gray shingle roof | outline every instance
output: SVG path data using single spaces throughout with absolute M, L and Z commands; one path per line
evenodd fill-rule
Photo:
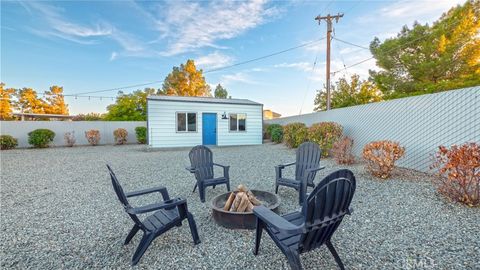
M 184 102 L 188 102 L 211 103 L 228 104 L 251 105 L 264 105 L 247 99 L 229 99 L 231 98 L 224 99 L 208 97 L 196 97 L 174 96 L 167 96 L 155 95 L 151 95 L 146 99 L 151 100 L 171 101 Z

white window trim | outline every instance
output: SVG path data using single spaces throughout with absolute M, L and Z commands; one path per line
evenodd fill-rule
M 179 112 L 175 112 L 175 129 L 176 133 L 197 133 L 198 131 L 198 114 L 197 112 L 181 111 L 177 111 Z M 195 114 L 195 131 L 188 131 L 188 114 L 191 113 Z M 178 114 L 185 114 L 185 131 L 179 131 L 178 128 Z
M 248 118 L 246 113 L 229 113 L 229 119 L 228 128 L 229 132 L 236 133 L 242 133 L 247 132 L 247 118 Z M 239 130 L 239 121 L 238 114 L 245 115 L 245 130 Z M 231 130 L 230 125 L 230 121 L 231 115 L 235 115 L 237 116 L 236 123 L 237 121 L 236 130 Z

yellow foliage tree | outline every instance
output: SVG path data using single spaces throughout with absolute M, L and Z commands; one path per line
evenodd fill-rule
M 45 106 L 44 110 L 46 114 L 55 114 L 68 115 L 69 113 L 68 106 L 65 102 L 63 94 L 63 87 L 56 86 L 52 86 L 49 91 L 45 92 L 47 104 L 45 104 Z
M 37 93 L 36 91 L 31 88 L 23 88 L 17 91 L 17 97 L 16 108 L 20 111 L 26 113 L 31 113 L 44 114 L 45 112 L 46 103 L 41 99 L 38 98 Z
M 178 96 L 211 96 L 211 90 L 209 86 L 206 82 L 203 76 L 203 69 L 197 70 L 193 60 L 188 59 L 185 64 L 181 64 L 180 67 L 174 67 L 171 73 L 165 78 L 162 89 L 159 94 Z
M 15 93 L 15 89 L 12 88 L 4 89 L 4 83 L 0 83 L 0 120 L 7 120 L 12 119 L 12 102 L 11 98 L 14 93 Z

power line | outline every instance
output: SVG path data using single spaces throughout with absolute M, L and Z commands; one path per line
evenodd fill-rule
M 324 37 L 322 38 L 305 43 L 289 48 L 256 58 L 240 62 L 227 66 L 217 68 L 204 71 L 204 74 L 218 71 L 238 66 L 257 61 L 274 56 L 304 47 L 307 47 L 317 43 L 326 38 Z M 99 90 L 84 92 L 78 93 L 72 95 L 83 95 L 97 93 L 106 92 L 125 89 L 139 87 L 146 86 L 163 82 L 163 80 L 158 80 L 156 81 L 148 82 L 146 83 L 129 85 L 125 86 Z
M 340 42 L 350 45 L 360 48 L 368 50 L 370 50 L 370 48 L 363 46 L 359 45 L 346 41 L 339 39 L 335 37 L 332 38 Z
M 412 40 L 405 43 L 401 46 L 394 47 L 389 50 L 385 51 L 385 53 L 388 53 L 393 51 L 404 47 L 414 42 L 418 41 L 427 37 L 432 34 L 434 33 L 432 31 L 432 33 L 420 36 L 421 37 Z M 356 66 L 373 59 L 376 58 L 373 56 L 371 57 L 370 57 L 355 63 L 341 69 L 340 69 L 333 72 L 331 73 L 334 74 L 352 67 Z M 452 23 L 445 26 L 446 27 L 448 27 L 452 25 L 457 22 L 452 22 Z
M 317 54 L 314 61 L 310 75 L 308 79 L 307 88 L 304 95 L 304 98 L 303 98 L 299 113 L 299 116 L 302 112 L 302 111 L 305 101 L 307 95 L 309 91 L 312 79 L 311 77 L 312 77 L 317 63 L 318 53 Z

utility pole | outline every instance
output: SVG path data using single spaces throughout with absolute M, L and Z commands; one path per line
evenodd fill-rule
M 326 66 L 326 83 L 327 91 L 326 110 L 330 110 L 331 108 L 331 103 L 330 82 L 330 54 L 331 46 L 330 48 L 331 38 L 331 33 L 333 30 L 332 24 L 332 20 L 335 19 L 335 22 L 338 23 L 339 19 L 344 16 L 343 12 L 342 14 L 338 13 L 339 14 L 331 16 L 329 13 L 327 16 L 320 16 L 320 15 L 315 18 L 315 20 L 318 20 L 319 25 L 321 21 L 321 20 L 325 20 L 327 24 L 327 45 Z

